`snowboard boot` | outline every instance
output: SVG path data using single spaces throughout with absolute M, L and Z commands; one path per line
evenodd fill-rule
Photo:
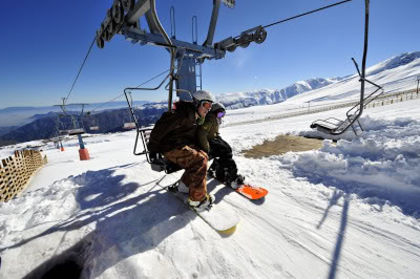
M 245 177 L 241 175 L 238 174 L 235 179 L 231 182 L 230 183 L 230 187 L 236 190 L 238 188 L 242 185 L 244 184 Z
M 192 201 L 189 197 L 187 201 L 187 202 L 190 207 L 198 212 L 200 212 L 206 210 L 210 210 L 210 209 L 212 206 L 215 199 L 214 195 L 210 194 L 206 194 L 205 198 L 201 201 Z

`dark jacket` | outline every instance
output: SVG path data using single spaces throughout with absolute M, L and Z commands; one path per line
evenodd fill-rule
M 216 113 L 214 112 L 209 112 L 206 116 L 206 118 L 204 124 L 199 127 L 197 133 L 198 143 L 201 149 L 208 153 L 209 153 L 210 149 L 209 140 L 211 140 L 217 137 L 219 137 L 219 124 Z
M 197 129 L 195 110 L 193 103 L 179 102 L 176 105 L 176 109 L 170 112 L 165 112 L 156 123 L 150 135 L 148 146 L 149 151 L 152 152 L 162 153 L 182 147 L 186 145 L 196 145 L 197 143 L 196 137 Z

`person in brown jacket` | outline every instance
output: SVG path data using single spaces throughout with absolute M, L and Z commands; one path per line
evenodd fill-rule
M 238 174 L 238 170 L 235 162 L 233 159 L 232 147 L 220 136 L 219 127 L 226 112 L 225 106 L 221 103 L 214 103 L 210 112 L 206 116 L 204 124 L 198 128 L 198 135 L 197 133 L 200 148 L 206 152 L 213 161 L 213 162 L 208 171 L 210 175 L 226 185 L 235 189 L 244 183 L 244 177 Z
M 163 155 L 165 159 L 178 165 L 185 170 L 177 187 L 180 192 L 189 192 L 188 204 L 198 210 L 208 209 L 214 200 L 214 196 L 207 194 L 206 179 L 208 157 L 206 153 L 198 148 L 197 139 L 197 127 L 204 123 L 206 114 L 210 111 L 213 101 L 213 96 L 207 91 L 202 90 L 192 93 L 193 102 L 184 102 L 182 101 L 175 103 L 175 109 L 170 112 L 165 112 L 156 123 L 150 135 L 148 146 L 149 154 L 152 163 L 157 157 L 159 153 Z

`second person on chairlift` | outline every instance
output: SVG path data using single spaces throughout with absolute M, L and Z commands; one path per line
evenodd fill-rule
M 244 177 L 238 174 L 237 166 L 233 158 L 232 149 L 228 143 L 221 138 L 219 131 L 219 127 L 226 112 L 225 106 L 221 103 L 214 103 L 210 112 L 206 116 L 204 124 L 198 128 L 198 138 L 201 149 L 205 151 L 213 161 L 213 162 L 209 169 L 210 176 L 214 177 L 221 182 L 235 189 L 244 183 Z

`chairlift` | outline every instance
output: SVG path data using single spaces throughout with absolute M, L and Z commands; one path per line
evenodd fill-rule
M 136 124 L 133 122 L 125 122 L 123 125 L 123 129 L 127 130 L 131 130 L 136 128 Z
M 64 136 L 69 134 L 69 130 L 59 130 L 59 135 Z
M 167 161 L 161 156 L 160 160 L 150 162 L 147 145 L 152 127 L 144 128 L 140 127 L 134 111 L 131 92 L 135 90 L 149 90 L 154 91 L 158 89 L 169 79 L 165 87 L 168 92 L 168 111 L 172 111 L 173 85 L 175 81 L 177 97 L 182 101 L 192 101 L 191 94 L 197 90 L 202 88 L 201 65 L 204 61 L 213 59 L 217 60 L 225 57 L 226 51 L 233 52 L 239 46 L 244 48 L 253 42 L 259 44 L 265 41 L 267 35 L 266 28 L 271 26 L 350 1 L 346 0 L 264 26 L 259 26 L 242 31 L 239 36 L 227 38 L 218 42 L 213 43 L 215 29 L 222 0 L 214 0 L 207 37 L 202 45 L 197 44 L 197 17 L 192 19 L 192 42 L 181 41 L 176 39 L 174 17 L 176 11 L 172 7 L 170 12 L 171 36 L 169 37 L 157 16 L 155 0 L 146 0 L 138 1 L 133 5 L 129 6 L 125 5 L 126 1 L 115 0 L 111 10 L 118 10 L 118 13 L 108 12 L 97 33 L 96 40 L 98 48 L 103 48 L 106 41 L 110 40 L 115 34 L 122 34 L 127 39 L 134 43 L 153 45 L 164 47 L 170 53 L 170 64 L 169 73 L 156 88 L 125 88 L 124 92 L 132 119 L 136 129 L 136 136 L 133 155 L 145 155 L 153 170 L 169 173 L 181 168 Z M 148 30 L 141 28 L 139 19 L 144 15 L 148 26 Z M 236 0 L 223 0 L 224 4 L 231 8 L 235 5 Z M 141 138 L 143 146 L 143 151 L 137 151 L 139 138 Z M 370 0 L 366 0 L 366 8 Z M 118 8 L 122 5 L 124 9 Z M 196 70 L 198 65 L 200 71 Z
M 98 131 L 99 130 L 99 126 L 90 126 L 89 129 L 91 131 Z
M 73 128 L 69 130 L 68 131 L 68 135 L 73 136 L 73 135 L 77 135 L 78 140 L 80 149 L 79 150 L 79 154 L 80 160 L 89 160 L 90 158 L 88 151 L 85 147 L 85 145 L 83 141 L 82 134 L 86 133 L 86 132 L 83 126 L 83 120 L 84 108 L 86 104 L 66 104 L 66 98 L 62 98 L 62 104 L 56 105 L 60 107 L 65 115 L 68 114 L 66 110 L 67 105 L 68 106 L 81 106 L 80 121 L 79 125 L 78 126 L 75 119 L 73 115 L 71 113 L 70 115 L 72 122 Z M 79 126 L 79 128 L 75 127 Z
M 151 166 L 152 170 L 160 172 L 163 171 L 168 174 L 177 171 L 181 169 L 181 167 L 167 160 L 160 153 L 158 159 L 151 161 L 149 155 L 149 151 L 147 147 L 151 132 L 154 127 L 141 127 L 135 114 L 134 109 L 132 96 L 131 91 L 136 90 L 158 90 L 167 79 L 167 77 L 165 77 L 158 87 L 152 88 L 128 88 L 124 89 L 124 93 L 128 106 L 131 117 L 133 121 L 134 127 L 136 130 L 136 135 L 135 142 L 133 150 L 133 155 L 145 155 L 147 161 Z M 138 152 L 139 138 L 141 138 L 143 150 Z
M 100 127 L 97 125 L 96 126 L 96 121 L 92 116 L 92 115 L 91 111 L 87 111 L 85 114 L 86 117 L 87 115 L 87 119 L 86 119 L 88 124 L 91 124 L 88 126 L 88 130 L 91 131 L 96 132 L 94 131 L 99 131 Z
M 357 130 L 364 131 L 359 120 L 364 108 L 365 108 L 374 100 L 380 96 L 384 94 L 384 88 L 366 79 L 361 75 L 356 61 L 352 58 L 357 70 L 360 77 L 360 82 L 364 81 L 369 83 L 376 87 L 374 91 L 366 97 L 363 97 L 364 93 L 364 84 L 361 90 L 361 100 L 355 105 L 349 109 L 346 113 L 346 119 L 342 120 L 334 117 L 330 117 L 326 119 L 319 119 L 313 122 L 310 127 L 317 130 L 328 134 L 335 135 L 339 135 L 344 133 L 351 127 L 355 135 L 358 136 Z
M 75 135 L 81 135 L 86 133 L 85 129 L 81 128 L 75 128 L 77 129 L 72 129 L 68 130 L 68 135 L 72 136 Z
M 313 122 L 310 126 L 312 128 L 325 133 L 333 135 L 340 135 L 347 131 L 351 127 L 355 135 L 358 136 L 357 130 L 364 131 L 359 120 L 364 108 L 371 102 L 380 96 L 384 93 L 384 88 L 366 79 L 366 64 L 368 41 L 369 17 L 369 0 L 365 0 L 365 16 L 364 39 L 364 43 L 362 63 L 362 71 L 360 71 L 357 63 L 353 57 L 352 60 L 360 78 L 359 80 L 361 84 L 360 95 L 360 101 L 346 112 L 346 119 L 342 120 L 334 117 L 330 117 L 326 119 L 319 119 Z M 376 88 L 372 93 L 365 97 L 365 84 L 366 82 L 372 85 Z

